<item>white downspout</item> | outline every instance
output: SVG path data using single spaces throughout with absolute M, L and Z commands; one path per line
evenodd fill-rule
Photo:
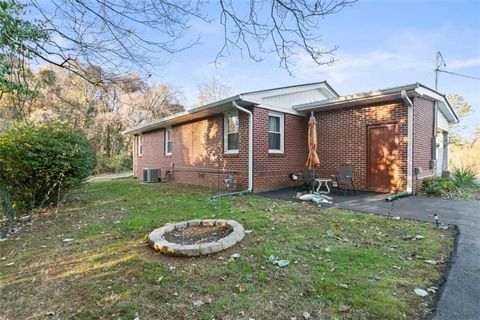
M 253 188 L 253 116 L 252 112 L 238 105 L 236 101 L 234 100 L 233 99 L 232 104 L 233 106 L 240 111 L 247 113 L 249 118 L 248 125 L 248 188 L 247 192 L 252 192 Z
M 252 112 L 238 105 L 234 99 L 232 102 L 232 106 L 238 110 L 247 113 L 249 117 L 248 126 L 249 133 L 248 135 L 249 139 L 248 150 L 248 189 L 246 190 L 234 192 L 224 193 L 211 196 L 211 199 L 216 199 L 224 197 L 236 196 L 240 196 L 253 191 L 253 116 Z
M 412 193 L 413 189 L 413 104 L 411 100 L 408 96 L 405 90 L 401 90 L 401 97 L 407 105 L 408 110 L 407 115 L 407 135 L 408 137 L 407 144 L 407 192 Z

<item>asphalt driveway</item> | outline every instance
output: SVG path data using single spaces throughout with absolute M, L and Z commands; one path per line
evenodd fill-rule
M 480 201 L 457 201 L 413 196 L 397 200 L 393 208 L 392 216 L 398 216 L 405 218 L 431 222 L 435 222 L 433 214 L 438 214 L 440 223 L 456 225 L 459 230 L 457 248 L 453 255 L 452 265 L 447 275 L 447 280 L 442 290 L 433 319 L 456 319 L 460 320 L 475 319 L 480 319 Z M 352 197 L 337 197 L 338 201 L 335 206 L 339 208 L 382 215 L 388 214 L 390 204 L 384 200 L 384 195 L 378 194 L 360 194 Z
M 435 223 L 434 213 L 438 215 L 440 223 L 457 226 L 459 231 L 456 250 L 452 256 L 451 267 L 447 275 L 447 280 L 441 289 L 440 297 L 432 318 L 436 320 L 461 320 L 480 319 L 480 201 L 464 201 L 448 200 L 415 196 L 410 196 L 396 201 L 392 211 L 392 216 Z M 339 208 L 366 213 L 371 213 L 381 215 L 388 215 L 391 203 L 385 201 L 385 194 L 359 191 L 354 196 L 350 191 L 346 196 L 341 193 L 334 193 L 330 194 L 334 199 L 334 206 Z M 263 193 L 263 196 L 288 200 L 294 200 L 295 188 L 287 188 Z

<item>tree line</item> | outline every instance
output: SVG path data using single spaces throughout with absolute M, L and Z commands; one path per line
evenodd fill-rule
M 36 125 L 49 123 L 60 122 L 68 124 L 73 128 L 82 130 L 90 141 L 97 158 L 97 173 L 119 170 L 128 168 L 131 155 L 131 144 L 128 138 L 121 133 L 128 128 L 150 120 L 159 118 L 183 110 L 184 106 L 180 103 L 181 93 L 168 84 L 150 84 L 134 74 L 122 77 L 120 81 L 94 84 L 68 70 L 54 66 L 46 66 L 37 71 L 33 71 L 30 65 L 24 65 L 20 68 L 13 68 L 6 79 L 13 81 L 18 79 L 24 90 L 3 90 L 0 102 L 0 130 L 5 129 L 17 122 L 22 122 Z M 82 67 L 90 72 L 90 77 L 100 76 L 101 72 L 94 66 Z

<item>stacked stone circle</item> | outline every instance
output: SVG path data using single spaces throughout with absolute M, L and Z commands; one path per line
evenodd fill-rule
M 156 229 L 149 234 L 149 242 L 151 247 L 157 251 L 168 255 L 177 256 L 196 256 L 212 254 L 226 249 L 231 247 L 243 239 L 245 232 L 243 226 L 235 220 L 211 219 L 207 219 L 205 220 L 195 220 L 185 221 L 173 224 L 167 224 L 160 228 Z M 165 234 L 174 230 L 184 228 L 191 227 L 194 226 L 221 227 L 230 227 L 233 231 L 225 237 L 212 242 L 186 245 L 170 242 L 164 238 Z

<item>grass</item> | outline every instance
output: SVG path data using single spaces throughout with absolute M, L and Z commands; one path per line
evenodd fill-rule
M 133 319 L 137 315 L 142 319 L 278 319 L 301 318 L 306 311 L 315 319 L 414 319 L 423 318 L 433 297 L 421 298 L 412 293 L 414 288 L 426 288 L 439 283 L 446 263 L 432 265 L 425 263 L 425 259 L 446 261 L 453 247 L 453 230 L 439 230 L 427 224 L 352 213 L 335 209 L 321 210 L 312 205 L 283 201 L 274 201 L 254 195 L 231 199 L 209 200 L 209 191 L 198 188 L 168 184 L 141 184 L 131 179 L 92 182 L 73 192 L 59 214 L 39 216 L 31 225 L 26 225 L 7 241 L 0 244 L 0 319 L 42 319 L 49 312 L 54 313 L 53 319 Z M 192 259 L 166 257 L 151 250 L 145 243 L 145 237 L 151 230 L 169 222 L 196 218 L 235 218 L 251 231 L 238 246 L 212 256 Z M 270 255 L 290 260 L 288 267 L 280 268 L 267 262 Z M 227 262 L 233 252 L 241 255 L 233 262 Z M 424 235 L 423 240 L 411 240 L 409 236 Z M 72 242 L 64 243 L 64 238 L 74 238 Z M 204 305 L 194 306 L 197 300 L 203 301 Z

